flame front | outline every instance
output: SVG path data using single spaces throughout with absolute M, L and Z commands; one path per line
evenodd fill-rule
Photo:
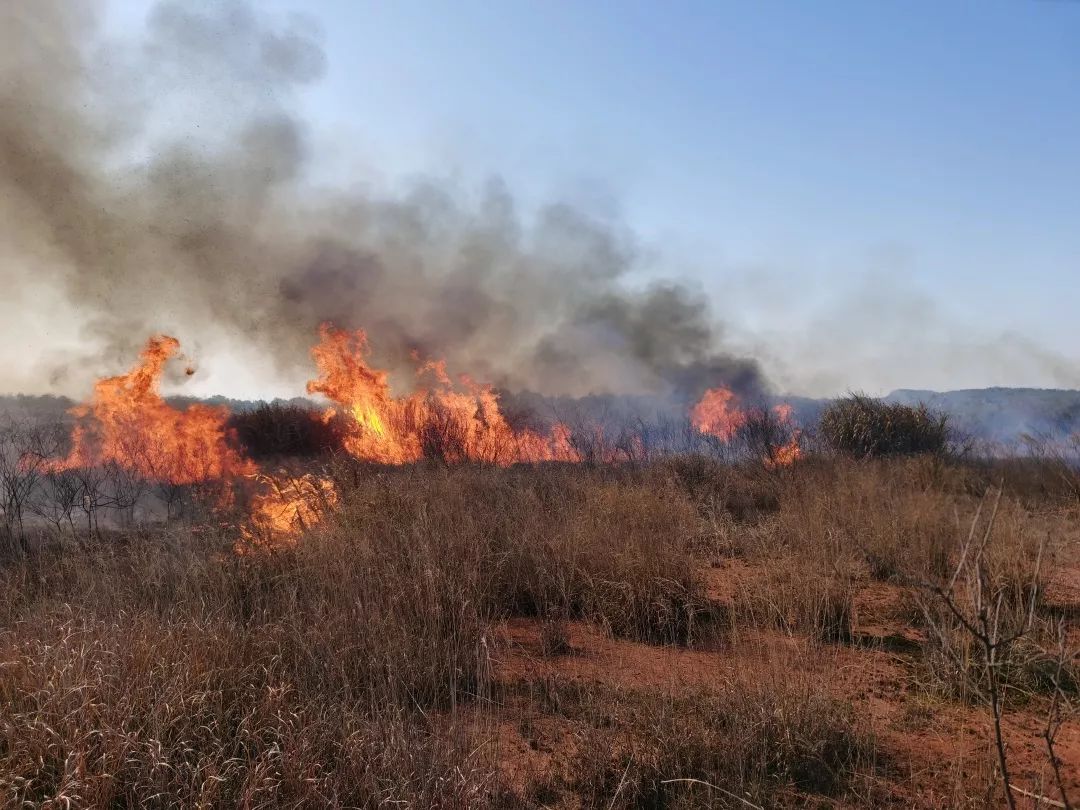
M 750 422 L 750 414 L 742 408 L 735 393 L 724 387 L 708 389 L 691 410 L 691 422 L 701 433 L 712 436 L 725 443 L 731 443 Z M 789 466 L 802 456 L 801 431 L 793 425 L 793 408 L 789 403 L 776 404 L 772 409 L 777 425 L 789 432 L 789 438 L 782 444 L 766 446 L 762 460 L 765 466 L 771 468 Z
M 531 430 L 514 431 L 501 411 L 495 390 L 463 377 L 455 388 L 440 360 L 421 364 L 416 372 L 419 382 L 430 381 L 408 396 L 393 396 L 385 372 L 369 366 L 367 338 L 363 330 L 347 331 L 325 324 L 320 329 L 320 341 L 311 351 L 320 376 L 307 384 L 307 392 L 326 396 L 351 418 L 344 448 L 356 459 L 381 463 L 402 464 L 434 456 L 450 462 L 479 461 L 505 465 L 517 462 L 572 461 L 580 460 L 570 441 L 570 431 L 557 423 L 546 436 Z
M 775 448 L 771 448 L 769 457 L 764 460 L 767 467 L 778 467 L 789 466 L 802 456 L 802 450 L 800 442 L 801 436 L 801 430 L 793 426 L 793 408 L 789 403 L 776 404 L 773 409 L 780 424 L 791 428 L 791 437 L 789 441 Z
M 160 395 L 159 384 L 167 362 L 177 353 L 180 344 L 175 338 L 159 335 L 151 338 L 141 353 L 139 364 L 126 374 L 98 380 L 90 401 L 71 410 L 78 422 L 72 432 L 72 447 L 68 456 L 55 464 L 57 469 L 85 468 L 112 462 L 151 481 L 183 485 L 214 479 L 226 479 L 255 472 L 254 464 L 240 456 L 226 441 L 228 409 L 196 404 L 182 410 L 172 407 Z
M 369 365 L 366 333 L 323 325 L 311 353 L 320 375 L 306 385 L 308 393 L 322 395 L 335 404 L 320 416 L 327 421 L 345 416 L 344 448 L 355 458 L 376 463 L 403 464 L 433 457 L 449 462 L 475 461 L 505 465 L 524 462 L 637 459 L 646 457 L 644 434 L 633 436 L 616 451 L 579 450 L 568 426 L 557 422 L 547 432 L 513 428 L 502 411 L 495 389 L 463 377 L 454 385 L 442 361 L 417 362 L 417 389 L 409 395 L 394 396 L 386 373 Z M 99 380 L 89 401 L 71 411 L 76 418 L 70 453 L 52 465 L 59 470 L 117 464 L 149 481 L 182 485 L 214 480 L 229 483 L 242 477 L 254 478 L 248 524 L 241 534 L 250 546 L 290 542 L 321 519 L 338 501 L 332 480 L 310 474 L 292 478 L 258 474 L 256 465 L 230 446 L 227 426 L 228 408 L 196 404 L 182 410 L 169 405 L 160 394 L 160 381 L 167 363 L 179 353 L 178 340 L 159 334 L 148 341 L 136 366 L 128 373 Z M 743 410 L 735 393 L 721 386 L 707 391 L 689 414 L 697 430 L 727 443 L 734 442 L 749 425 L 752 412 Z M 774 435 L 783 436 L 784 443 L 769 446 L 762 460 L 769 467 L 790 465 L 801 455 L 799 431 L 791 425 L 792 409 L 787 404 L 775 406 Z M 593 443 L 604 448 L 603 427 L 597 424 Z
M 325 513 L 334 507 L 338 500 L 336 488 L 329 478 L 307 474 L 295 477 L 261 475 L 257 477 L 263 487 L 263 491 L 252 498 L 249 525 L 242 533 L 244 539 L 248 544 L 266 547 L 291 544 L 301 534 L 321 521 Z
M 700 432 L 714 436 L 725 442 L 730 442 L 747 421 L 747 415 L 738 405 L 736 395 L 728 389 L 721 387 L 707 390 L 691 411 L 691 421 Z

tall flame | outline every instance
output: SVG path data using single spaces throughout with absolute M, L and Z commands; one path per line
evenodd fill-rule
M 776 404 L 773 409 L 781 425 L 791 427 L 791 436 L 787 442 L 777 447 L 770 449 L 769 457 L 765 459 L 765 466 L 770 467 L 778 467 L 789 466 L 802 456 L 801 437 L 801 430 L 793 426 L 793 408 L 789 403 Z
M 166 364 L 179 350 L 180 343 L 173 337 L 159 335 L 151 338 L 140 355 L 140 362 L 128 373 L 99 380 L 90 401 L 71 410 L 78 422 L 72 432 L 72 447 L 68 456 L 55 464 L 58 469 L 84 468 L 112 461 L 150 481 L 187 484 L 254 473 L 254 466 L 226 442 L 228 409 L 196 404 L 182 410 L 172 407 L 160 396 L 159 385 Z
M 726 443 L 731 443 L 750 422 L 750 414 L 742 408 L 735 393 L 725 387 L 708 389 L 691 410 L 691 422 L 701 433 L 713 436 Z M 762 460 L 766 467 L 772 468 L 792 465 L 801 455 L 801 431 L 793 425 L 793 407 L 786 403 L 781 403 L 772 408 L 776 423 L 789 431 L 789 438 L 784 443 L 766 447 Z
M 452 462 L 471 460 L 502 464 L 555 460 L 576 461 L 580 457 L 571 445 L 569 429 L 556 424 L 547 436 L 530 430 L 514 430 L 501 412 L 496 392 L 489 386 L 478 384 L 464 377 L 455 388 L 440 360 L 421 364 L 417 371 L 419 381 L 431 381 L 408 396 L 393 396 L 385 372 L 369 366 L 367 336 L 362 330 L 348 331 L 325 324 L 320 328 L 320 341 L 311 351 L 320 376 L 307 384 L 307 392 L 326 396 L 351 418 L 350 431 L 345 440 L 346 451 L 358 459 L 382 463 L 406 463 L 433 456 Z
M 714 436 L 729 443 L 747 422 L 747 414 L 739 407 L 736 395 L 728 389 L 721 387 L 707 390 L 699 402 L 691 409 L 691 421 L 700 432 Z

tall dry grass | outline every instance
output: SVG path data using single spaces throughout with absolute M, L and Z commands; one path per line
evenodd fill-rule
M 373 806 L 388 800 L 464 807 L 499 796 L 491 761 L 465 757 L 474 740 L 436 730 L 429 715 L 481 694 L 488 680 L 490 650 L 484 645 L 487 620 L 472 592 L 481 573 L 466 560 L 439 562 L 420 553 L 379 556 L 320 537 L 294 551 L 236 559 L 214 539 L 169 534 L 58 561 L 55 565 L 5 571 L 2 587 L 5 607 L 0 643 L 0 702 L 5 708 L 0 735 L 0 793 L 6 802 L 51 805 L 279 806 L 283 804 Z
M 801 684 L 774 670 L 710 695 L 579 690 L 556 710 L 579 729 L 574 754 L 525 795 L 507 780 L 495 734 L 502 698 L 494 673 L 504 655 L 499 626 L 508 617 L 533 617 L 543 624 L 551 653 L 566 651 L 560 626 L 571 618 L 594 622 L 615 637 L 645 644 L 692 645 L 744 627 L 771 628 L 829 645 L 852 642 L 858 626 L 857 594 L 879 580 L 910 591 L 913 618 L 918 583 L 940 580 L 955 558 L 957 535 L 974 515 L 987 487 L 1001 482 L 1001 470 L 927 458 L 863 462 L 812 458 L 787 470 L 686 457 L 635 466 L 553 465 L 515 468 L 418 466 L 384 469 L 339 462 L 330 471 L 341 494 L 336 508 L 295 546 L 238 555 L 228 527 L 140 527 L 90 536 L 84 550 L 57 544 L 0 565 L 0 803 L 15 806 L 173 806 L 510 807 L 552 796 L 583 806 L 725 806 L 724 790 L 766 805 L 800 803 L 809 795 L 848 796 L 877 758 L 872 738 L 824 683 Z M 986 551 L 995 576 L 1029 597 L 1033 559 L 1040 545 L 1052 560 L 1067 499 L 1018 484 L 1006 486 Z M 753 564 L 758 575 L 742 582 L 731 606 L 709 602 L 703 577 L 710 564 L 732 556 Z M 929 635 L 917 663 L 956 692 L 966 674 L 939 662 L 954 659 L 943 640 Z
M 353 477 L 340 470 L 341 509 L 294 548 L 235 556 L 229 535 L 173 529 L 99 536 L 90 551 L 13 561 L 0 572 L 0 659 L 4 667 L 0 701 L 5 708 L 0 738 L 0 795 L 15 803 L 142 804 L 154 797 L 163 804 L 371 806 L 394 800 L 417 806 L 474 806 L 500 803 L 502 793 L 489 754 L 469 755 L 478 731 L 447 736 L 442 715 L 485 698 L 490 687 L 495 621 L 510 614 L 588 618 L 632 639 L 678 643 L 690 641 L 703 600 L 685 544 L 697 525 L 693 506 L 668 490 L 604 480 L 602 474 L 563 469 L 510 471 L 416 467 Z
M 866 795 L 864 776 L 877 768 L 875 742 L 848 704 L 836 698 L 822 681 L 777 670 L 731 681 L 719 688 L 672 693 L 653 689 L 635 690 L 583 683 L 546 684 L 545 713 L 572 723 L 575 751 L 545 780 L 535 781 L 530 787 L 534 794 L 558 796 L 560 791 L 574 795 L 587 807 L 706 807 L 771 806 L 846 795 Z

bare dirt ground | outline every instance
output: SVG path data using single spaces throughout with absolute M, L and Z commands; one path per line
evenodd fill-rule
M 920 645 L 926 641 L 925 630 L 914 626 L 906 588 L 874 581 L 857 591 L 851 643 L 822 645 L 775 630 L 719 628 L 718 638 L 692 647 L 664 647 L 615 638 L 596 625 L 576 620 L 565 625 L 568 648 L 553 656 L 545 647 L 543 622 L 531 619 L 512 619 L 502 624 L 494 679 L 511 694 L 531 690 L 533 699 L 500 706 L 494 712 L 501 763 L 515 788 L 525 793 L 529 783 L 556 770 L 560 759 L 572 760 L 579 737 L 574 723 L 537 707 L 558 701 L 559 691 L 571 685 L 600 686 L 630 692 L 659 690 L 671 694 L 705 692 L 772 670 L 822 683 L 855 708 L 856 715 L 878 742 L 883 768 L 873 794 L 875 801 L 901 807 L 955 807 L 971 803 L 981 783 L 986 804 L 995 805 L 991 719 L 985 707 L 928 696 L 916 662 Z M 1046 722 L 1046 699 L 1035 699 L 1007 709 L 1004 725 L 1014 784 L 1032 795 L 1016 794 L 1021 807 L 1047 807 L 1053 784 L 1043 734 Z M 733 557 L 701 570 L 710 602 L 725 616 L 748 581 L 765 575 L 761 566 Z M 1043 609 L 1066 617 L 1069 639 L 1080 640 L 1080 561 L 1072 559 L 1053 569 Z M 1080 794 L 1080 721 L 1063 727 L 1056 740 L 1056 751 L 1069 795 Z

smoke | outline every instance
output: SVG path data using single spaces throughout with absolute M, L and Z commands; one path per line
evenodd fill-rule
M 753 353 L 770 369 L 770 378 L 783 388 L 794 389 L 811 396 L 831 396 L 856 387 L 881 396 L 898 387 L 944 391 L 992 386 L 1015 386 L 1080 388 L 1080 364 L 1015 331 L 1003 328 L 989 317 L 970 324 L 949 311 L 949 301 L 936 300 L 905 278 L 903 273 L 891 267 L 855 279 L 846 289 L 835 291 L 819 306 L 802 306 L 796 331 L 781 333 L 776 331 L 760 336 L 765 344 Z M 842 358 L 843 363 L 830 367 L 820 363 L 822 358 Z
M 552 205 L 525 220 L 504 184 L 493 179 L 476 200 L 432 181 L 397 196 L 313 187 L 310 130 L 298 113 L 302 89 L 319 79 L 327 66 L 316 29 L 302 18 L 273 19 L 239 2 L 162 2 L 148 14 L 145 36 L 137 43 L 104 42 L 96 6 L 64 0 L 6 3 L 0 13 L 0 231 L 4 286 L 25 289 L 28 276 L 41 288 L 1 313 L 30 330 L 28 308 L 56 320 L 64 302 L 81 348 L 63 363 L 46 363 L 28 376 L 58 381 L 93 356 L 128 354 L 153 331 L 174 331 L 188 345 L 225 340 L 243 353 L 266 357 L 280 374 L 304 365 L 319 321 L 367 329 L 379 362 L 403 366 L 412 352 L 446 358 L 451 369 L 509 388 L 526 388 L 556 396 L 593 392 L 657 392 L 692 397 L 709 385 L 724 384 L 752 394 L 764 387 L 756 362 L 730 356 L 703 293 L 670 281 L 642 287 L 630 283 L 640 253 L 627 229 L 566 205 Z

